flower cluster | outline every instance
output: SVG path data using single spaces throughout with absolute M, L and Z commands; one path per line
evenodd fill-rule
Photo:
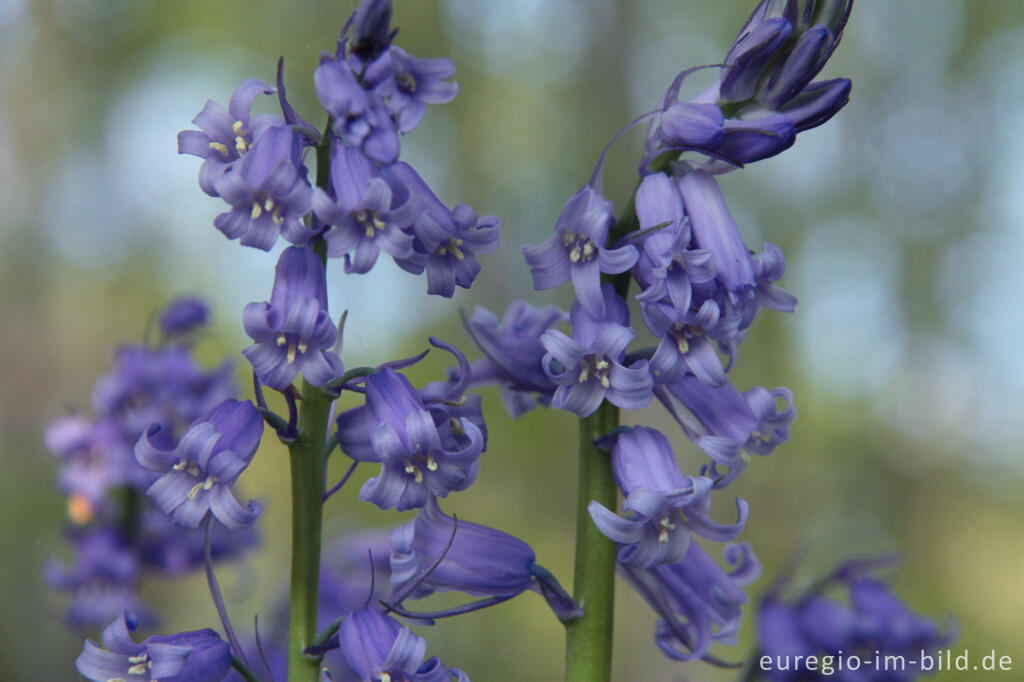
M 154 471 L 133 454 L 140 438 L 152 447 L 181 451 L 183 459 L 199 432 L 213 429 L 205 415 L 222 413 L 226 405 L 249 405 L 233 401 L 236 392 L 230 362 L 208 372 L 196 364 L 191 355 L 192 334 L 203 327 L 209 317 L 206 305 L 197 299 L 175 300 L 159 317 L 160 343 L 158 345 L 124 345 L 115 353 L 113 370 L 98 380 L 93 393 L 94 416 L 74 414 L 53 421 L 46 434 L 46 445 L 61 460 L 57 478 L 59 490 L 67 496 L 68 538 L 75 556 L 70 565 L 51 560 L 45 567 L 45 577 L 53 588 L 72 594 L 67 618 L 76 628 L 106 624 L 125 608 L 148 620 L 151 614 L 139 603 L 136 592 L 141 577 L 146 573 L 180 575 L 203 564 L 204 542 L 202 531 L 196 529 L 212 497 L 230 496 L 222 482 L 215 486 L 210 478 L 190 480 L 210 462 L 197 463 L 198 452 L 177 470 L 178 485 L 170 486 L 162 470 Z M 216 528 L 211 534 L 211 552 L 215 558 L 232 558 L 257 542 L 253 527 L 228 532 Z M 189 523 L 174 524 L 163 512 L 181 506 L 189 510 Z M 232 482 L 243 466 L 228 476 Z M 211 486 L 203 490 L 204 480 L 211 480 Z M 179 460 L 167 464 L 170 471 Z

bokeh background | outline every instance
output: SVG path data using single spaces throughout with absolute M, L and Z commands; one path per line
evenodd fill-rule
M 1015 672 L 990 677 L 1021 680 L 1024 672 L 1024 464 L 1021 429 L 1024 385 L 1024 233 L 1021 216 L 1024 191 L 1024 4 L 1011 0 L 858 0 L 845 38 L 824 75 L 853 78 L 853 100 L 829 125 L 802 135 L 793 150 L 722 179 L 729 204 L 749 244 L 772 240 L 789 256 L 784 285 L 802 301 L 794 315 L 764 313 L 745 344 L 732 380 L 740 387 L 788 385 L 800 409 L 791 442 L 753 465 L 731 490 L 749 500 L 753 512 L 746 533 L 766 567 L 755 597 L 802 541 L 812 549 L 797 575 L 804 582 L 846 557 L 901 550 L 905 563 L 890 575 L 910 605 L 940 620 L 954 613 L 961 633 L 956 647 L 1013 656 Z M 206 363 L 233 356 L 243 383 L 241 308 L 269 295 L 275 257 L 227 241 L 210 223 L 222 206 L 195 186 L 199 160 L 175 155 L 175 137 L 209 98 L 226 103 L 237 82 L 253 76 L 272 81 L 277 57 L 283 53 L 291 101 L 308 120 L 322 122 L 310 79 L 319 51 L 331 48 L 354 2 L 239 0 L 0 0 L 0 497 L 0 676 L 5 680 L 72 680 L 82 637 L 61 625 L 64 600 L 45 589 L 39 573 L 47 557 L 63 557 L 64 502 L 52 482 L 58 464 L 42 446 L 42 429 L 71 406 L 88 410 L 91 386 L 121 339 L 140 340 L 146 317 L 177 293 L 201 293 L 214 303 L 216 330 L 199 348 Z M 564 201 L 585 181 L 601 147 L 626 121 L 649 109 L 681 68 L 719 61 L 754 3 L 669 0 L 397 0 L 400 44 L 418 57 L 451 56 L 457 62 L 460 96 L 449 105 L 431 108 L 420 128 L 403 141 L 403 154 L 449 204 L 465 202 L 503 219 L 503 249 L 486 258 L 478 284 L 450 301 L 425 297 L 425 282 L 381 261 L 372 275 L 347 277 L 332 262 L 331 312 L 349 311 L 346 364 L 376 363 L 423 349 L 430 333 L 465 344 L 456 311 L 480 304 L 500 312 L 512 298 L 566 304 L 571 291 L 533 292 L 518 247 L 548 236 Z M 571 415 L 538 409 L 513 423 L 491 390 L 484 399 L 492 435 L 477 484 L 444 505 L 466 519 L 502 528 L 530 541 L 542 562 L 571 584 L 576 429 Z M 563 632 L 539 598 L 529 595 L 426 631 L 431 651 L 480 680 L 560 680 Z M 237 628 L 245 630 L 283 583 L 287 553 L 286 452 L 268 438 L 244 484 L 264 505 L 264 546 L 245 563 L 219 568 Z M 615 659 L 616 680 L 717 680 L 731 678 L 705 666 L 672 664 L 652 644 L 653 613 L 620 584 Z M 143 595 L 166 616 L 166 632 L 216 624 L 216 617 L 201 579 L 148 582 Z M 353 501 L 360 480 L 328 504 L 328 532 L 402 523 L 411 516 L 379 512 Z M 606 186 L 619 205 L 630 190 L 642 132 L 625 137 L 609 157 Z M 448 360 L 437 353 L 412 375 L 419 383 L 437 378 Z M 749 651 L 753 619 L 747 618 L 739 647 L 718 652 L 734 659 Z M 704 456 L 677 436 L 679 458 L 694 470 Z M 626 420 L 672 428 L 656 408 Z M 713 75 L 693 75 L 695 93 Z

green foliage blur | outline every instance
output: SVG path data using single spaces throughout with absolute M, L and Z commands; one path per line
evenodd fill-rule
M 734 384 L 792 387 L 799 412 L 790 442 L 752 466 L 729 491 L 748 499 L 752 513 L 745 534 L 766 567 L 754 599 L 802 542 L 811 550 L 796 579 L 808 583 L 843 558 L 899 550 L 906 561 L 893 575 L 897 590 L 914 608 L 941 620 L 955 614 L 961 635 L 954 647 L 1010 655 L 1019 680 L 1024 669 L 1024 518 L 1021 414 L 1024 377 L 1022 249 L 1024 5 L 1010 0 L 857 0 L 846 36 L 823 77 L 849 76 L 855 82 L 850 105 L 828 125 L 802 135 L 793 150 L 722 179 L 727 200 L 750 245 L 779 243 L 790 261 L 784 285 L 802 300 L 794 316 L 764 313 L 742 348 Z M 247 386 L 241 307 L 269 295 L 275 257 L 229 243 L 210 224 L 222 205 L 195 186 L 198 159 L 176 156 L 175 136 L 209 99 L 226 103 L 235 85 L 248 76 L 273 81 L 276 58 L 284 54 L 290 100 L 310 122 L 323 125 L 310 78 L 320 50 L 330 50 L 354 2 L 247 0 L 0 0 L 0 375 L 4 391 L 0 408 L 0 679 L 71 680 L 83 637 L 61 625 L 65 599 L 46 590 L 39 573 L 47 557 L 69 558 L 60 536 L 66 508 L 52 481 L 58 464 L 41 444 L 44 425 L 70 409 L 88 410 L 91 387 L 121 340 L 140 341 L 147 317 L 177 293 L 203 293 L 214 303 L 215 330 L 198 348 L 205 362 L 236 358 L 240 386 Z M 397 41 L 413 55 L 455 59 L 461 94 L 449 105 L 429 109 L 422 127 L 403 140 L 403 154 L 449 204 L 464 202 L 502 218 L 502 242 L 473 289 L 449 301 L 426 300 L 425 281 L 380 265 L 381 274 L 345 277 L 333 261 L 330 288 L 334 316 L 349 308 L 345 364 L 374 364 L 423 350 L 431 333 L 469 348 L 457 311 L 482 304 L 499 313 L 514 297 L 566 305 L 572 291 L 533 292 L 518 247 L 546 238 L 565 200 L 585 182 L 601 148 L 627 121 L 652 107 L 677 71 L 719 61 L 755 1 L 669 0 L 396 0 Z M 567 587 L 571 584 L 576 432 L 573 415 L 540 409 L 512 422 L 491 390 L 484 399 L 491 435 L 476 485 L 446 502 L 444 510 L 524 537 Z M 501 606 L 422 630 L 432 653 L 481 681 L 561 679 L 562 628 L 538 597 L 527 594 Z M 284 586 L 288 551 L 287 452 L 269 436 L 242 484 L 263 505 L 264 546 L 244 562 L 218 568 L 236 628 L 246 632 Z M 619 584 L 615 660 L 616 680 L 726 680 L 736 673 L 669 662 L 653 645 L 654 615 L 624 584 Z M 163 632 L 219 625 L 200 576 L 184 580 L 147 582 L 143 598 L 165 617 Z M 329 535 L 368 525 L 388 528 L 412 517 L 359 504 L 354 495 L 373 467 L 364 467 L 326 509 Z M 632 189 L 642 132 L 626 135 L 609 157 L 605 184 L 618 206 Z M 705 460 L 657 408 L 624 418 L 670 432 L 686 472 Z M 411 377 L 418 384 L 439 378 L 449 358 L 436 351 Z M 718 649 L 719 656 L 737 661 L 750 651 L 754 619 L 747 617 L 738 647 Z M 693 76 L 692 95 L 714 78 L 710 72 Z M 728 520 L 735 511 L 723 499 L 712 515 Z M 335 481 L 347 464 L 336 454 L 329 477 Z

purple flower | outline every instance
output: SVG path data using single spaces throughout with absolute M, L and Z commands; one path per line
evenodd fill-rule
M 143 434 L 135 448 L 136 459 L 146 468 L 163 474 L 146 492 L 166 514 L 171 514 L 176 524 L 186 528 L 197 528 L 209 512 L 228 528 L 236 529 L 251 523 L 259 515 L 259 505 L 250 501 L 247 508 L 240 507 L 229 488 L 253 458 L 263 431 L 263 420 L 251 402 L 229 400 L 221 404 L 207 416 L 197 420 L 187 429 L 176 447 L 166 449 L 154 443 L 160 441 L 160 425 L 154 425 Z
M 205 558 L 205 530 L 201 528 L 191 529 L 177 526 L 172 518 L 155 507 L 149 506 L 142 512 L 137 544 L 137 555 L 144 566 L 153 568 L 166 575 L 183 575 L 203 565 Z M 211 557 L 213 561 L 233 559 L 259 544 L 259 538 L 255 524 L 232 530 L 220 524 L 213 524 L 210 533 Z
M 382 463 L 380 474 L 369 479 L 360 491 L 360 499 L 386 509 L 394 507 L 400 511 L 424 506 L 430 493 L 444 498 L 450 492 L 463 490 L 475 480 L 478 468 L 477 461 L 486 444 L 485 433 L 478 424 L 482 424 L 482 417 L 476 418 L 478 411 L 469 406 L 469 414 L 454 412 L 458 407 L 443 404 L 452 388 L 447 384 L 432 389 L 431 393 L 439 389 L 445 392 L 441 395 L 427 395 L 434 399 L 428 404 L 403 375 L 385 366 L 365 379 L 366 404 L 343 413 L 337 419 L 339 444 L 345 453 L 356 460 Z
M 428 293 L 451 298 L 456 285 L 468 289 L 482 269 L 476 255 L 491 253 L 497 249 L 500 242 L 498 217 L 488 215 L 479 217 L 469 205 L 460 204 L 449 210 L 437 197 L 414 169 L 407 164 L 400 162 L 381 170 L 382 174 L 397 194 L 416 202 L 419 211 L 412 225 L 412 232 L 415 237 L 413 254 L 406 258 L 396 258 L 396 263 L 408 272 L 419 274 L 426 270 L 428 282 Z
M 412 594 L 413 598 L 425 597 L 436 591 L 454 590 L 477 596 L 513 597 L 529 589 L 542 594 L 560 619 L 570 619 L 582 615 L 581 610 L 547 570 L 536 564 L 534 550 L 522 540 L 498 530 L 460 520 L 456 528 L 455 521 L 440 510 L 435 498 L 431 497 L 420 511 L 416 519 L 391 531 L 391 580 L 394 593 L 402 591 L 407 585 L 421 577 L 417 574 L 444 553 L 444 558 L 423 580 Z M 445 553 L 449 540 L 452 544 Z
M 543 370 L 542 359 L 546 351 L 540 339 L 543 333 L 560 323 L 569 321 L 567 313 L 554 306 L 535 308 L 525 301 L 517 300 L 510 304 L 500 323 L 494 314 L 482 307 L 477 307 L 469 318 L 464 320 L 467 332 L 486 357 L 472 363 L 470 371 L 470 383 L 474 385 L 497 383 L 506 409 L 512 417 L 517 417 L 532 408 L 537 401 L 548 405 L 557 387 Z M 535 402 L 533 394 L 538 394 Z
M 611 202 L 587 184 L 569 199 L 556 223 L 555 234 L 540 245 L 521 247 L 531 272 L 536 290 L 552 289 L 572 279 L 578 301 L 593 318 L 605 318 L 604 298 L 601 291 L 600 274 L 619 274 L 631 268 L 638 258 L 636 248 L 631 245 L 610 249 L 606 247 L 608 232 L 613 219 Z
M 573 328 L 571 339 L 559 331 L 550 329 L 542 334 L 540 340 L 547 351 L 542 360 L 543 371 L 558 386 L 551 402 L 555 408 L 568 410 L 582 417 L 592 414 L 606 397 L 612 403 L 625 409 L 641 409 L 651 403 L 653 382 L 646 360 L 638 360 L 627 367 L 622 364 L 626 348 L 635 335 L 628 325 L 628 308 L 609 283 L 603 287 L 603 308 L 607 313 L 607 317 L 595 318 L 584 307 L 581 300 L 574 303 L 570 315 Z
M 390 24 L 392 13 L 392 5 L 391 0 L 365 0 L 359 4 L 352 18 L 353 39 L 351 49 L 352 53 L 365 62 L 371 61 L 387 49 L 394 34 L 390 32 Z
M 200 187 L 211 196 L 219 196 L 212 181 L 223 172 L 228 164 L 240 158 L 247 153 L 253 144 L 268 128 L 282 124 L 281 118 L 268 114 L 250 117 L 251 104 L 259 94 L 273 94 L 275 89 L 259 79 L 247 79 L 233 92 L 227 111 L 220 105 L 210 100 L 192 122 L 199 127 L 200 131 L 183 131 L 178 134 L 178 153 L 194 155 L 204 159 L 199 176 Z
M 427 104 L 441 104 L 451 101 L 458 93 L 458 84 L 447 80 L 455 75 L 455 66 L 451 59 L 421 59 L 413 57 L 399 47 L 391 47 L 386 54 L 368 67 L 366 77 L 368 81 L 376 83 L 375 92 L 386 99 L 388 108 L 393 115 L 400 133 L 408 133 L 416 127 L 424 115 Z
M 183 297 L 174 301 L 163 310 L 159 320 L 160 330 L 165 337 L 172 337 L 184 335 L 204 326 L 208 323 L 209 313 L 209 308 L 205 301 L 196 297 Z
M 108 417 L 93 421 L 80 415 L 72 415 L 57 420 L 48 427 L 45 437 L 47 448 L 62 460 L 57 479 L 59 490 L 69 496 L 68 509 L 70 519 L 79 525 L 90 522 L 105 503 L 108 491 L 121 485 L 149 483 L 152 479 L 139 469 L 132 456 L 132 449 L 117 421 Z
M 359 148 L 367 157 L 381 164 L 390 164 L 397 160 L 400 147 L 398 131 L 386 103 L 377 93 L 365 90 L 350 65 L 344 58 L 323 54 L 319 66 L 314 73 L 314 83 L 318 98 L 333 120 L 333 132 L 347 144 Z
M 409 198 L 400 206 L 392 206 L 392 192 L 388 185 L 377 173 L 370 161 L 357 148 L 336 146 L 332 149 L 331 176 L 334 199 L 318 186 L 314 191 L 313 208 L 316 216 L 326 224 L 335 226 L 326 236 L 329 257 L 345 256 L 345 272 L 350 273 L 365 273 L 371 269 L 382 249 L 394 258 L 409 258 L 412 254 L 413 238 L 401 230 L 412 223 L 409 217 L 411 203 Z
M 679 382 L 689 371 L 703 382 L 713 386 L 721 385 L 727 381 L 725 371 L 708 334 L 718 328 L 720 307 L 708 298 L 695 312 L 688 309 L 682 313 L 672 305 L 664 303 L 649 303 L 643 306 L 642 311 L 646 325 L 653 335 L 659 339 L 659 344 L 650 361 L 651 372 L 656 384 L 669 384 Z
M 279 235 L 294 244 L 305 244 L 315 233 L 303 224 L 302 218 L 310 212 L 312 192 L 301 157 L 302 142 L 300 137 L 288 126 L 275 126 L 264 132 L 242 159 L 231 164 L 212 182 L 215 193 L 232 206 L 232 210 L 217 216 L 213 224 L 230 239 L 240 238 L 241 244 L 269 251 L 276 242 Z
M 729 466 L 729 475 L 720 484 L 727 484 L 745 467 L 749 459 L 745 451 L 766 455 L 789 437 L 789 426 L 796 414 L 791 391 L 783 387 L 770 390 L 757 386 L 743 394 L 728 382 L 716 387 L 708 385 L 692 376 L 686 376 L 680 382 L 667 386 L 668 393 L 682 404 L 696 419 L 696 425 L 691 421 L 681 422 L 688 436 L 711 457 L 715 465 Z M 679 418 L 673 407 L 659 393 L 659 398 Z M 779 407 L 778 400 L 783 401 L 783 407 Z
M 707 515 L 711 502 L 709 494 L 714 482 L 708 477 L 684 476 L 677 466 L 672 448 L 667 438 L 657 430 L 640 427 L 618 435 L 612 451 L 612 462 L 616 483 L 625 496 L 622 509 L 628 514 L 624 519 L 594 500 L 589 503 L 588 510 L 598 529 L 619 546 L 618 560 L 623 564 L 643 568 L 682 561 L 690 543 L 690 531 L 710 540 L 723 541 L 735 539 L 743 529 L 749 512 L 746 502 L 738 498 L 739 520 L 734 524 L 722 524 L 712 521 Z
M 340 357 L 331 348 L 337 339 L 337 330 L 328 313 L 326 281 L 323 265 L 314 251 L 307 247 L 289 247 L 281 255 L 276 267 L 274 284 L 269 302 L 247 304 L 242 319 L 246 332 L 255 343 L 243 351 L 260 381 L 264 384 L 280 390 L 287 388 L 299 373 L 312 384 L 321 386 L 344 373 Z
M 218 682 L 227 675 L 231 667 L 230 647 L 212 630 L 206 629 L 175 634 L 153 636 L 140 643 L 134 641 L 129 634 L 137 628 L 135 618 L 126 611 L 104 629 L 102 640 L 105 649 L 87 640 L 82 653 L 76 661 L 76 668 L 81 675 L 96 682 L 111 682 L 115 680 L 131 680 L 141 682 Z
M 657 625 L 655 637 L 657 644 L 668 657 L 677 660 L 689 660 L 706 657 L 713 642 L 734 643 L 742 618 L 742 605 L 748 600 L 742 587 L 756 581 L 762 569 L 747 543 L 726 545 L 724 552 L 726 561 L 736 568 L 728 574 L 696 543 L 691 543 L 683 560 L 673 564 L 661 564 L 649 569 L 640 569 L 619 563 L 620 571 L 662 619 Z
M 340 626 L 339 635 L 340 648 L 348 662 L 364 682 L 375 682 L 379 680 L 389 680 L 393 682 L 446 682 L 452 679 L 469 682 L 468 677 L 457 669 L 447 669 L 436 656 L 423 661 L 426 651 L 426 641 L 390 617 L 368 607 L 349 613 Z

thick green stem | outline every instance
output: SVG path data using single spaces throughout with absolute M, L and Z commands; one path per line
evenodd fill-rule
M 593 442 L 618 426 L 619 409 L 606 401 L 591 416 L 580 419 L 579 444 L 579 479 L 577 507 L 577 530 L 574 585 L 574 599 L 584 608 L 585 616 L 567 624 L 566 682 L 608 682 L 611 678 L 611 665 L 616 547 L 592 522 L 586 507 L 594 500 L 613 510 L 617 504 L 617 493 L 608 452 L 595 446 Z
M 318 662 L 304 657 L 303 651 L 317 639 L 317 616 L 324 478 L 325 447 L 331 396 L 303 380 L 298 436 L 290 448 L 292 491 L 292 544 L 291 559 L 288 679 L 293 682 L 318 682 L 320 678 Z

